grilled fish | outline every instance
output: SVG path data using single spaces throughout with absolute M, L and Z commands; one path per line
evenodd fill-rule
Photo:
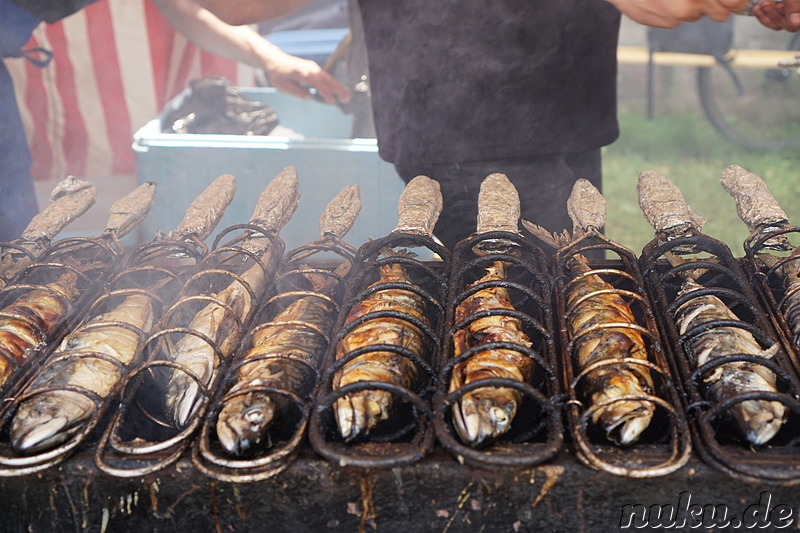
M 328 336 L 332 327 L 334 306 L 332 301 L 321 296 L 310 295 L 296 300 L 253 335 L 252 346 L 246 354 L 237 372 L 237 381 L 228 394 L 259 387 L 276 388 L 290 392 L 302 397 L 308 395 L 313 387 L 315 374 L 312 369 L 316 368 L 328 345 Z M 233 398 L 226 402 L 219 415 L 216 426 L 217 435 L 222 446 L 231 454 L 240 455 L 262 443 L 269 447 L 269 431 L 274 422 L 287 407 L 285 398 L 278 395 L 271 396 L 263 392 L 253 391 Z
M 511 426 L 523 394 L 513 388 L 478 388 L 464 395 L 453 407 L 454 425 L 462 440 L 473 446 L 489 441 L 507 432 Z M 533 370 L 533 360 L 516 350 L 495 348 L 475 353 L 467 361 L 457 364 L 454 368 L 449 388 L 451 392 L 467 384 L 489 378 L 504 378 L 524 382 L 530 381 Z M 491 315 L 476 320 L 455 332 L 453 336 L 455 358 L 470 349 L 487 343 L 506 342 L 526 347 L 531 347 L 530 339 L 522 330 L 522 324 L 519 318 L 500 315 Z M 455 311 L 456 325 L 478 313 L 489 310 L 514 309 L 506 289 L 501 287 L 491 287 L 477 291 L 458 305 Z M 505 267 L 501 261 L 495 261 L 487 270 L 487 274 L 469 287 L 487 282 L 505 280 Z
M 641 334 L 634 329 L 607 327 L 612 324 L 636 324 L 635 318 L 627 302 L 618 294 L 614 292 L 614 287 L 596 274 L 592 274 L 586 258 L 578 254 L 571 259 L 570 274 L 571 281 L 567 290 L 567 322 L 570 338 L 574 339 L 573 356 L 581 370 L 606 359 L 629 358 L 648 361 L 646 348 Z M 586 377 L 584 394 L 590 399 L 591 405 L 613 402 L 593 412 L 592 421 L 600 426 L 611 441 L 623 446 L 635 443 L 651 421 L 655 407 L 650 401 L 633 399 L 613 401 L 624 396 L 643 396 L 653 390 L 653 382 L 647 366 L 620 363 L 601 366 L 591 371 Z
M 721 365 L 705 378 L 711 398 L 716 402 L 723 402 L 733 397 L 750 392 L 777 392 L 775 374 L 765 366 L 748 362 L 733 362 Z M 768 359 L 774 356 L 778 349 L 777 343 L 764 351 L 750 332 L 740 328 L 728 327 L 713 327 L 692 338 L 690 348 L 695 357 L 695 365 L 699 367 L 707 362 L 735 354 L 747 354 Z M 778 433 L 784 421 L 786 408 L 781 402 L 762 400 L 747 400 L 733 405 L 731 412 L 745 438 L 753 445 L 762 445 L 768 442 Z M 716 320 L 740 320 L 718 297 L 711 295 L 699 295 L 690 299 L 676 310 L 675 317 L 681 334 Z M 689 294 L 704 288 L 691 277 L 686 277 L 679 295 Z
M 336 348 L 335 358 L 340 359 L 356 349 L 375 344 L 387 344 L 405 348 L 420 358 L 424 355 L 423 331 L 411 322 L 399 318 L 385 317 L 368 319 L 345 336 Z M 398 354 L 388 351 L 374 351 L 359 356 L 350 361 L 334 376 L 333 385 L 334 390 L 355 382 L 374 381 L 398 385 L 409 389 L 417 379 L 418 370 L 412 361 Z M 382 421 L 389 419 L 393 402 L 392 393 L 382 390 L 364 390 L 344 396 L 335 402 L 335 417 L 342 437 L 347 441 L 366 435 Z M 413 291 L 400 288 L 389 288 L 377 290 L 352 307 L 344 324 L 349 324 L 370 313 L 382 311 L 394 311 L 406 314 L 417 319 L 427 325 L 424 299 Z M 401 263 L 391 263 L 380 266 L 380 279 L 370 287 L 386 283 L 401 283 L 411 286 L 412 282 Z M 385 251 L 384 255 L 397 255 L 403 252 Z
M 37 348 L 62 321 L 71 309 L 71 305 L 78 296 L 77 283 L 77 275 L 73 272 L 65 272 L 55 281 L 40 288 L 25 293 L 0 311 L 0 388 L 4 385 L 18 367 L 25 362 L 31 351 Z
M 792 335 L 792 340 L 796 347 L 800 340 L 800 260 L 797 256 L 800 250 L 795 248 L 792 252 L 793 259 L 777 266 L 779 258 L 769 254 L 759 254 L 758 256 L 768 268 L 776 270 L 779 275 L 783 277 L 784 289 L 784 296 L 781 305 L 784 317 Z
M 91 392 L 102 398 L 107 398 L 126 367 L 132 362 L 140 340 L 139 333 L 113 323 L 123 323 L 147 333 L 152 324 L 153 313 L 151 297 L 141 294 L 133 294 L 109 311 L 94 317 L 64 339 L 58 350 L 51 355 L 50 361 L 26 391 L 47 390 L 22 402 L 12 420 L 10 431 L 11 446 L 19 453 L 35 453 L 48 449 L 64 442 L 72 435 L 80 430 L 96 409 L 94 401 L 88 396 L 67 388 L 74 387 Z M 93 354 L 103 355 L 120 364 L 93 356 Z
M 269 282 L 261 264 L 257 262 L 240 275 L 243 282 L 235 280 L 217 294 L 216 298 L 231 308 L 232 313 L 226 311 L 224 307 L 216 303 L 210 303 L 192 319 L 189 328 L 210 338 L 221 352 L 218 356 L 212 346 L 192 334 L 179 341 L 169 356 L 171 360 L 184 366 L 206 386 L 210 385 L 220 363 L 219 357 L 226 358 L 233 352 L 242 337 L 237 324 L 245 321 L 257 304 L 254 300 L 264 293 Z M 265 231 L 279 232 L 291 217 L 299 201 L 297 173 L 295 167 L 287 167 L 262 190 L 249 222 Z M 166 406 L 168 415 L 178 427 L 184 427 L 197 406 L 200 384 L 184 372 L 174 372 L 170 378 L 167 387 Z M 271 263 L 276 252 L 271 240 L 265 237 L 259 232 L 248 231 L 242 240 L 237 242 L 236 247 L 258 255 L 261 262 L 267 266 Z
M 194 316 L 187 328 L 209 337 L 219 349 L 223 357 L 232 353 L 239 338 L 236 319 L 244 316 L 246 308 L 250 305 L 249 296 L 242 286 L 236 281 L 215 296 L 231 308 L 235 317 L 222 306 L 216 303 L 210 303 Z M 175 349 L 168 355 L 172 361 L 179 364 L 198 378 L 203 385 L 208 385 L 220 363 L 218 356 L 213 347 L 195 335 L 187 334 L 175 344 Z M 180 428 L 186 425 L 198 404 L 200 385 L 190 376 L 183 372 L 174 372 L 167 383 L 165 403 L 168 415 L 175 425 Z

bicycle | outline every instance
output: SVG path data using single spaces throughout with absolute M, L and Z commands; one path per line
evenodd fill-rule
M 696 86 L 701 106 L 705 115 L 718 132 L 731 141 L 750 149 L 774 149 L 800 145 L 800 76 L 786 52 L 800 52 L 800 33 L 792 34 L 784 50 L 755 49 L 740 45 L 734 32 L 733 18 L 723 24 L 708 20 L 686 24 L 673 30 L 653 29 L 648 30 L 650 75 L 649 79 L 652 84 L 653 54 L 659 52 L 676 52 L 682 54 L 696 54 Z M 652 99 L 652 86 L 649 90 Z
M 707 118 L 722 135 L 734 142 L 751 149 L 764 149 L 781 148 L 800 145 L 800 76 L 790 63 L 782 66 L 777 60 L 768 67 L 758 66 L 759 62 L 755 61 L 752 66 L 731 66 L 724 57 L 713 67 L 697 67 L 697 88 L 701 104 Z M 800 33 L 793 34 L 785 50 L 800 51 Z

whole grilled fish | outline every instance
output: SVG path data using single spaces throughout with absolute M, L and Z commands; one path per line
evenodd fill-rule
M 406 348 L 419 357 L 424 355 L 423 332 L 415 325 L 401 318 L 383 317 L 370 319 L 356 327 L 342 339 L 336 349 L 335 356 L 337 360 L 361 347 L 378 344 L 386 344 Z M 374 381 L 393 384 L 408 388 L 416 381 L 418 370 L 412 361 L 391 351 L 374 351 L 359 356 L 350 361 L 334 376 L 333 385 L 334 391 L 353 382 Z M 394 401 L 391 393 L 383 390 L 365 390 L 346 395 L 335 402 L 335 417 L 342 437 L 348 441 L 367 434 L 376 427 L 378 423 L 389 418 Z M 427 325 L 424 299 L 413 291 L 400 288 L 379 289 L 354 305 L 347 316 L 345 324 L 349 324 L 370 313 L 389 310 L 407 314 Z M 411 287 L 412 283 L 401 263 L 391 263 L 380 266 L 380 279 L 370 287 L 386 283 L 403 283 Z M 384 251 L 384 255 L 397 255 L 403 252 Z
M 587 261 L 582 255 L 576 254 L 570 261 L 570 282 L 567 289 L 567 324 L 571 339 L 574 339 L 573 356 L 581 369 L 607 359 L 630 358 L 648 361 L 646 348 L 641 334 L 633 329 L 622 327 L 606 327 L 612 324 L 636 324 L 636 320 L 627 302 L 601 276 L 592 273 Z M 624 396 L 643 396 L 653 390 L 653 382 L 649 370 L 643 365 L 618 363 L 601 366 L 593 370 L 586 376 L 584 393 L 590 400 L 591 405 L 609 402 Z M 655 408 L 651 401 L 632 399 L 615 401 L 595 411 L 591 420 L 603 429 L 609 439 L 620 445 L 630 445 L 637 441 L 642 433 L 650 424 Z
M 473 446 L 477 446 L 503 434 L 510 429 L 523 393 L 514 389 L 489 387 L 477 389 L 462 396 L 453 407 L 454 425 L 462 440 Z M 526 355 L 510 349 L 494 348 L 478 352 L 454 367 L 450 385 L 451 392 L 467 384 L 489 378 L 504 378 L 525 382 L 530 382 L 534 362 Z M 453 336 L 455 358 L 470 349 L 487 343 L 506 342 L 526 347 L 531 347 L 530 339 L 522 330 L 522 323 L 518 318 L 500 315 L 492 315 L 476 320 L 455 332 Z M 489 310 L 514 309 L 506 289 L 502 287 L 491 287 L 477 291 L 458 305 L 455 311 L 455 324 L 459 323 L 478 313 Z M 502 261 L 495 261 L 487 270 L 487 274 L 469 287 L 490 281 L 505 280 L 505 269 Z
M 292 393 L 302 398 L 308 397 L 315 384 L 316 369 L 328 347 L 336 306 L 329 296 L 352 266 L 349 261 L 343 261 L 329 277 L 313 271 L 304 271 L 304 277 L 311 285 L 312 291 L 294 301 L 267 323 L 262 325 L 254 332 L 250 348 L 239 363 L 235 383 L 226 396 L 227 400 L 221 410 L 216 423 L 216 432 L 221 445 L 231 454 L 239 455 L 263 443 L 270 447 L 270 429 L 280 423 L 291 403 L 285 396 L 268 394 L 253 389 L 267 387 Z M 351 228 L 361 208 L 359 189 L 354 185 L 347 185 L 327 205 L 319 221 L 320 241 L 325 242 L 343 237 Z M 295 257 L 291 251 L 287 257 Z M 301 271 L 307 268 L 300 265 Z
M 310 295 L 296 300 L 253 335 L 252 346 L 246 354 L 237 372 L 237 381 L 227 395 L 256 387 L 271 387 L 294 393 L 301 397 L 308 395 L 313 387 L 315 375 L 313 371 L 317 366 L 328 345 L 328 338 L 333 322 L 335 306 L 331 300 L 318 295 Z M 279 395 L 271 396 L 264 392 L 252 391 L 228 400 L 220 412 L 216 426 L 217 435 L 222 446 L 231 454 L 240 455 L 262 443 L 269 447 L 269 431 L 274 421 L 287 407 L 285 398 Z
M 75 387 L 91 392 L 105 399 L 120 379 L 125 367 L 131 365 L 141 337 L 137 332 L 114 323 L 123 323 L 147 333 L 152 324 L 153 311 L 151 297 L 141 294 L 133 294 L 109 311 L 95 316 L 64 339 L 58 350 L 51 355 L 50 360 L 25 392 L 47 389 L 47 391 L 22 401 L 11 422 L 10 437 L 12 446 L 18 453 L 35 453 L 48 449 L 64 442 L 73 434 L 78 432 L 96 409 L 95 402 L 89 397 L 67 387 Z M 120 365 L 90 354 L 100 354 L 117 361 Z M 79 354 L 90 355 L 83 358 Z
M 0 309 L 0 388 L 4 385 L 19 366 L 25 362 L 30 352 L 43 343 L 71 310 L 71 305 L 78 296 L 76 273 L 69 271 L 60 276 L 57 280 L 37 289 L 30 290 L 2 309 Z
M 218 357 L 228 358 L 236 348 L 242 336 L 236 323 L 245 321 L 257 304 L 245 286 L 249 286 L 256 299 L 264 294 L 270 282 L 260 264 L 256 262 L 240 275 L 244 285 L 238 280 L 233 281 L 216 295 L 216 299 L 230 307 L 234 315 L 217 303 L 210 303 L 192 318 L 189 328 L 212 339 L 221 352 L 218 356 L 213 347 L 194 335 L 187 335 L 177 343 L 168 355 L 172 361 L 182 365 L 201 381 L 203 385 L 209 386 L 221 362 Z M 297 173 L 295 167 L 286 167 L 262 190 L 249 222 L 265 231 L 279 232 L 292 216 L 298 204 L 299 198 Z M 165 402 L 168 415 L 177 427 L 184 427 L 199 404 L 200 384 L 184 372 L 174 372 L 168 381 Z M 276 252 L 271 240 L 256 232 L 249 231 L 235 246 L 258 255 L 263 264 L 270 264 Z
M 648 361 L 648 354 L 641 334 L 635 328 L 610 326 L 616 324 L 636 326 L 637 322 L 629 305 L 613 286 L 597 274 L 592 273 L 586 257 L 577 253 L 568 260 L 569 280 L 566 290 L 566 325 L 573 344 L 572 356 L 581 371 L 604 360 L 630 358 Z M 655 408 L 652 402 L 637 399 L 619 400 L 625 396 L 643 396 L 653 391 L 652 376 L 645 365 L 618 363 L 598 366 L 585 376 L 583 393 L 589 400 L 590 407 L 608 403 L 593 412 L 592 421 L 601 427 L 609 440 L 623 446 L 635 443 L 651 422 Z M 573 223 L 572 235 L 566 230 L 561 234 L 551 234 L 546 230 L 527 221 L 522 224 L 535 235 L 555 248 L 563 248 L 597 231 L 605 225 L 606 200 L 588 180 L 578 179 L 574 185 L 567 204 L 568 212 Z M 687 208 L 682 210 L 675 198 L 675 191 L 665 186 L 659 175 L 643 173 L 639 181 L 639 190 L 658 193 L 656 205 L 670 207 L 666 216 L 652 208 L 646 211 L 662 230 L 667 231 L 680 227 L 681 231 L 694 231 L 695 225 L 703 222 Z M 682 224 L 678 215 L 687 213 L 691 223 Z
M 751 392 L 777 392 L 775 374 L 765 366 L 747 362 L 733 362 L 721 365 L 705 378 L 710 395 L 715 402 L 723 402 L 738 395 Z M 748 354 L 769 359 L 778 351 L 778 343 L 764 351 L 749 331 L 732 327 L 714 327 L 703 332 L 692 339 L 690 348 L 695 357 L 695 365 L 699 367 L 709 361 L 736 354 Z M 762 400 L 747 400 L 733 405 L 730 411 L 743 435 L 752 445 L 762 445 L 768 442 L 778 433 L 784 421 L 786 408 L 781 402 Z M 711 295 L 699 295 L 690 299 L 676 310 L 675 317 L 681 334 L 692 329 L 717 320 L 740 320 L 718 297 Z M 679 295 L 689 294 L 704 288 L 690 277 L 686 277 Z
M 242 318 L 251 304 L 248 292 L 236 281 L 216 295 L 217 299 L 226 304 L 234 311 L 235 317 L 222 306 L 216 303 L 210 303 L 194 316 L 188 328 L 204 335 L 211 339 L 219 349 L 223 356 L 231 355 L 239 339 L 236 318 Z M 186 334 L 175 345 L 169 356 L 172 361 L 181 365 L 195 376 L 205 385 L 209 384 L 220 363 L 218 356 L 213 347 L 196 335 Z M 200 385 L 185 372 L 174 372 L 169 379 L 166 390 L 166 406 L 168 415 L 175 425 L 180 428 L 184 427 L 197 407 L 200 394 Z

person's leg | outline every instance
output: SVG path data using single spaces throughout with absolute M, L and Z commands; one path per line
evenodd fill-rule
M 398 172 L 406 183 L 421 173 L 440 182 L 443 199 L 443 210 L 435 229 L 435 234 L 450 250 L 458 242 L 475 232 L 477 219 L 478 197 L 481 182 L 490 174 L 497 172 L 505 174 L 518 190 L 521 206 L 521 218 L 530 221 L 551 231 L 572 230 L 572 223 L 567 213 L 566 204 L 575 181 L 583 176 L 600 189 L 601 184 L 600 149 L 557 155 L 542 155 L 486 161 L 473 161 L 454 164 L 411 167 L 396 166 Z
M 23 128 L 16 104 L 12 81 L 4 64 L 0 59 L 0 241 L 5 242 L 18 238 L 31 219 L 38 211 L 34 187 L 30 171 L 31 161 Z
M 38 210 L 32 177 L 30 172 L 31 160 L 14 93 L 13 82 L 2 58 L 7 57 L 19 57 L 23 55 L 21 49 L 28 40 L 32 32 L 41 21 L 23 9 L 7 0 L 0 0 L 0 13 L 4 13 L 0 20 L 0 241 L 10 241 L 18 237 Z

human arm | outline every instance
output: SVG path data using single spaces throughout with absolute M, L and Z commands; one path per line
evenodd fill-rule
M 677 26 L 683 22 L 694 21 L 704 16 L 720 21 L 726 20 L 730 14 L 743 10 L 748 5 L 748 0 L 607 0 L 625 15 L 637 22 L 645 25 L 668 28 Z
M 785 0 L 781 2 L 776 2 L 773 0 L 765 0 L 755 5 L 752 10 L 752 14 L 757 18 L 762 25 L 775 30 L 785 30 L 793 32 L 800 30 L 800 0 Z
M 199 46 L 217 55 L 264 70 L 271 84 L 280 91 L 300 98 L 311 99 L 311 94 L 306 87 L 314 87 L 327 103 L 349 102 L 351 93 L 338 81 L 315 62 L 289 55 L 247 26 L 231 26 L 192 0 L 151 0 L 175 29 Z
M 276 19 L 289 14 L 308 4 L 314 0 L 197 0 L 198 4 L 212 12 L 226 23 L 233 25 L 249 24 Z

